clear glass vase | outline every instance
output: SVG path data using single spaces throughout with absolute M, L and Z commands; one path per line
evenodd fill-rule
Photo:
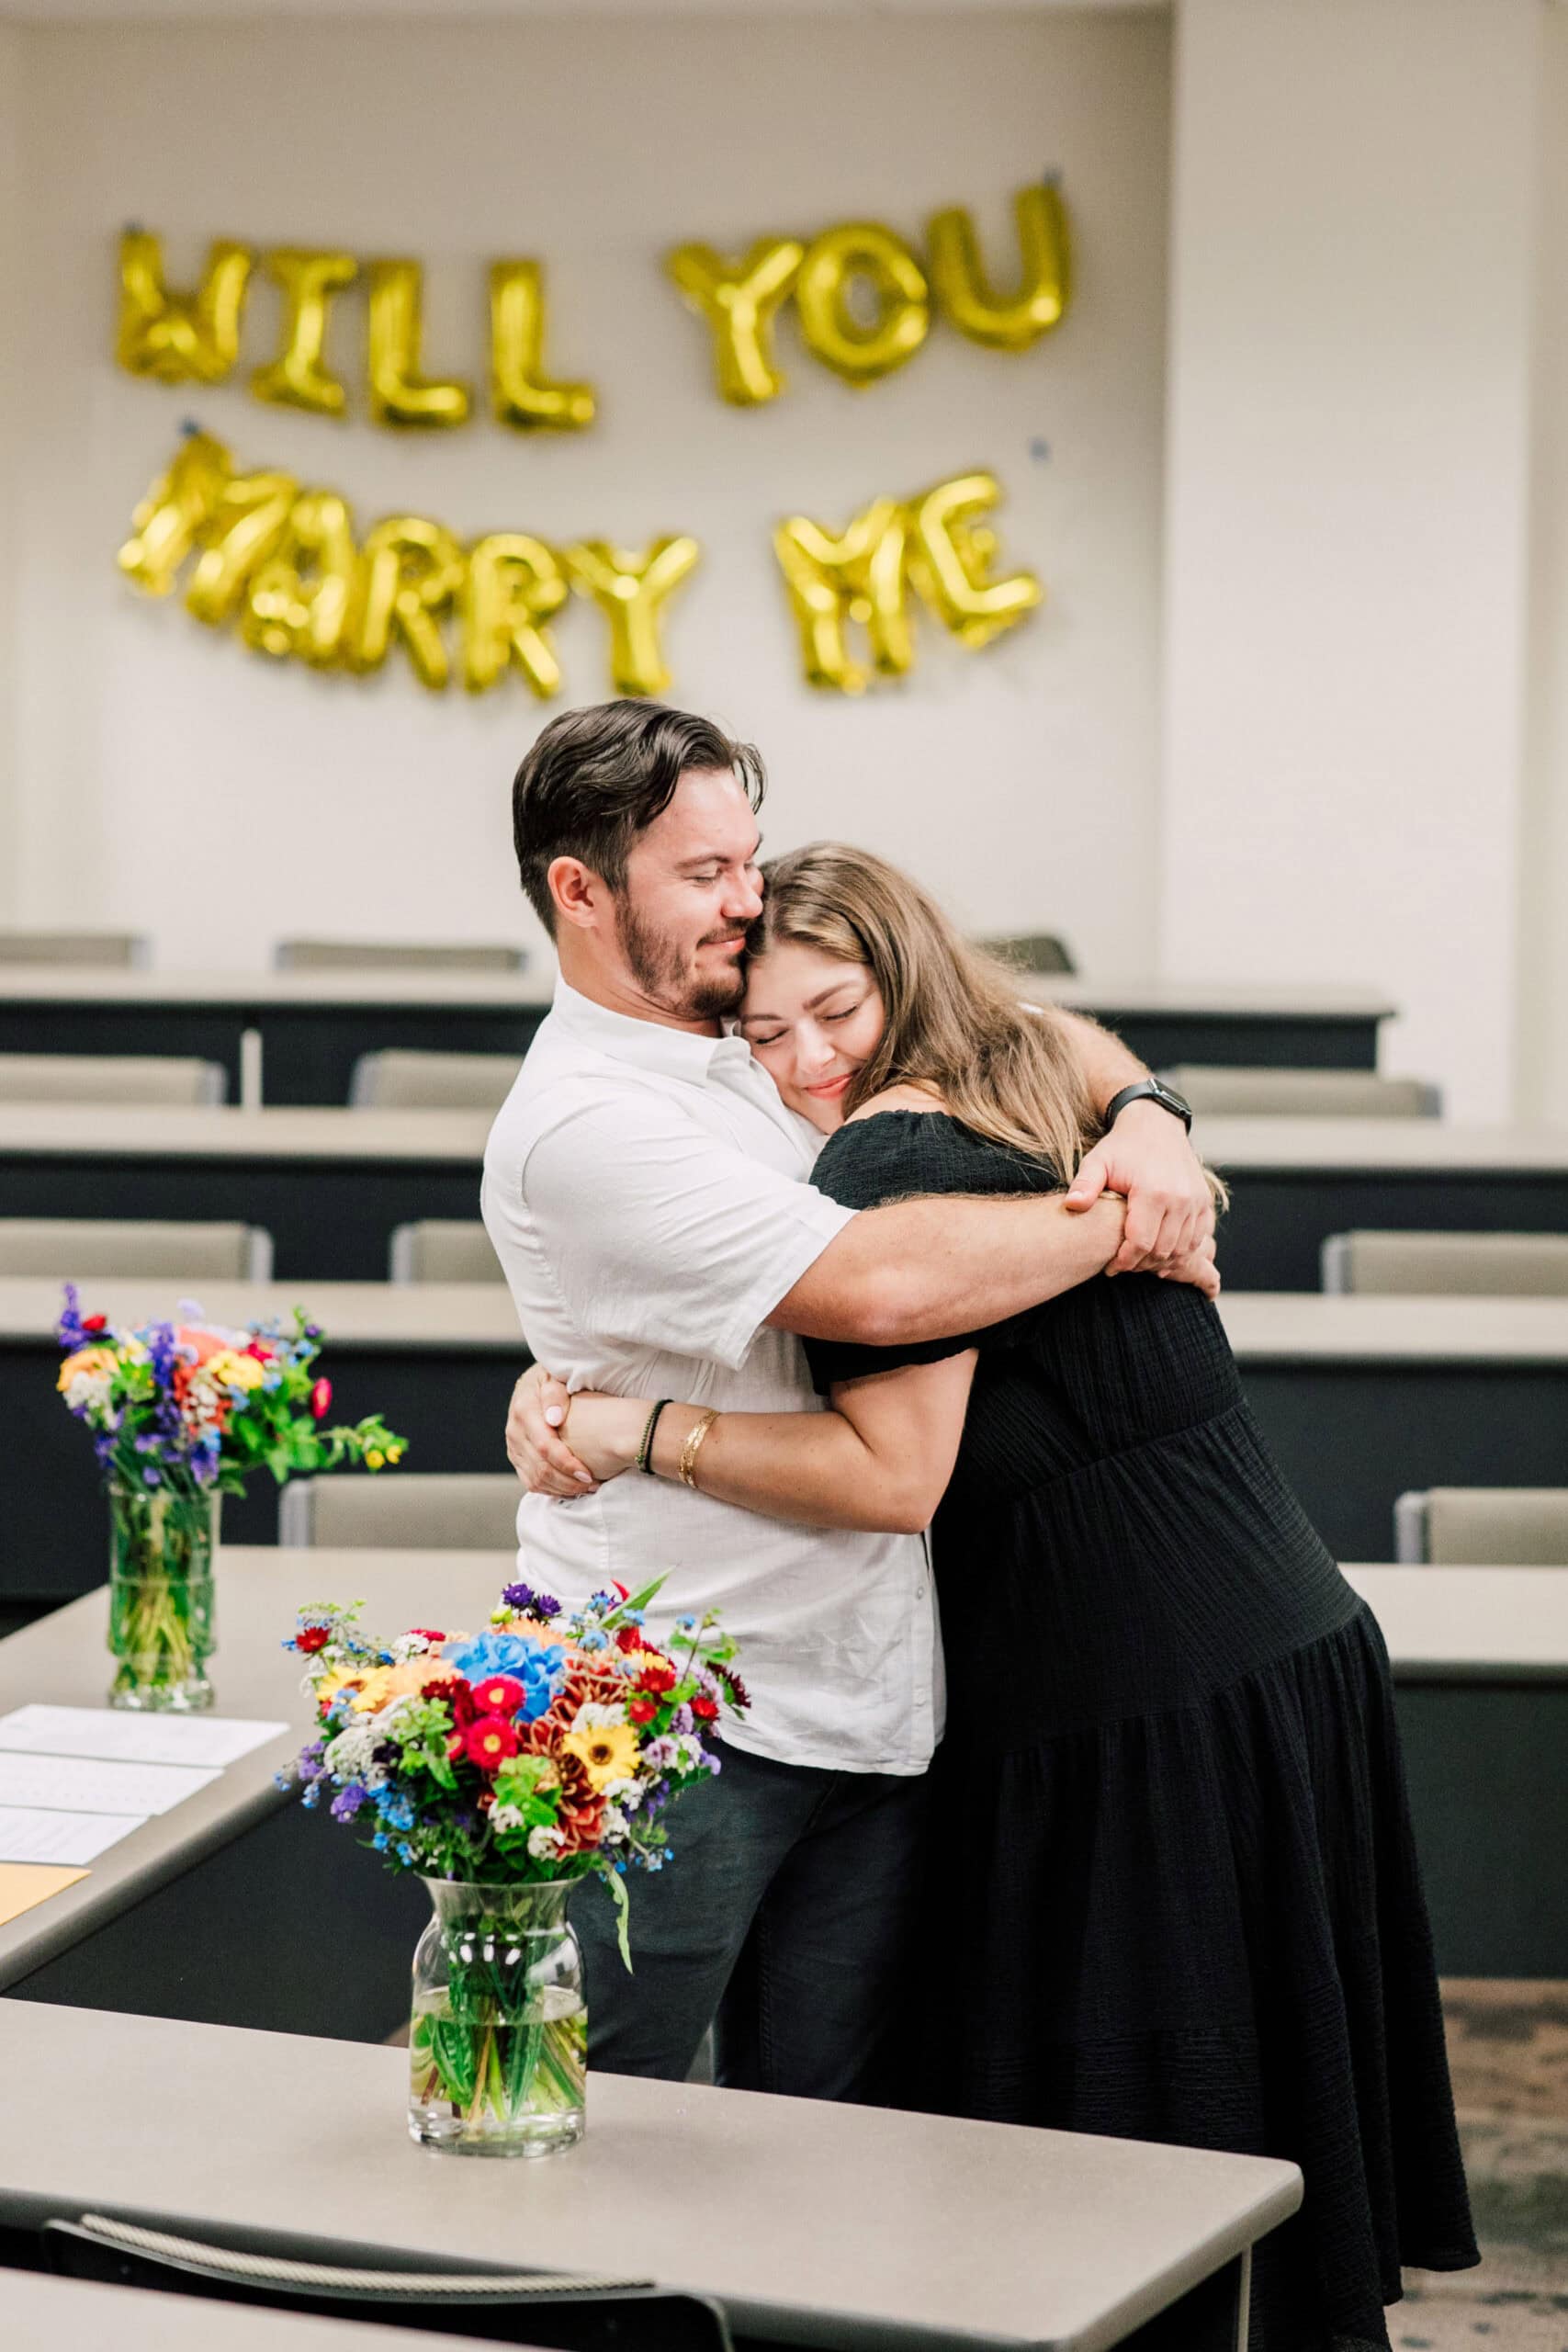
M 526 2157 L 547 2154 L 576 2143 L 585 2130 L 586 2022 L 581 1951 L 565 1909 L 574 1881 L 529 1884 L 482 1884 L 424 1880 L 434 1910 L 414 1954 L 411 2034 L 410 2135 L 425 2145 L 470 2154 Z
M 219 1497 L 214 1493 L 188 1493 L 165 1486 L 148 1490 L 116 1484 L 109 1487 L 110 1551 L 108 1647 L 118 1663 L 109 1704 L 121 1709 L 193 1713 L 211 1708 L 214 1695 L 206 1668 L 214 1649 L 213 1557 L 218 1539 Z

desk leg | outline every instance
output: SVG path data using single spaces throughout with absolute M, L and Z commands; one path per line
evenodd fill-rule
M 1252 2251 L 1248 2248 L 1122 2340 L 1125 2352 L 1247 2352 Z

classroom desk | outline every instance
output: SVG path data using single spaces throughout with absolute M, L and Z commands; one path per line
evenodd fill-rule
M 27 2270 L 0 2270 L 0 2337 L 16 2352 L 39 2352 L 42 2346 L 113 2346 L 113 2352 L 211 2352 L 220 2343 L 222 2352 L 472 2352 L 473 2339 L 422 2331 L 412 2338 L 406 2329 L 229 2303 L 219 2324 L 211 2302 L 199 2297 L 78 2281 Z
M 503 1429 L 513 1382 L 529 1360 L 505 1284 L 336 1284 L 313 1281 L 261 1285 L 203 1281 L 192 1286 L 204 1312 L 220 1323 L 276 1317 L 288 1325 L 297 1304 L 305 1306 L 328 1335 L 321 1367 L 333 1383 L 333 1419 L 352 1422 L 377 1409 L 410 1442 L 409 1466 L 427 1471 L 507 1471 Z M 60 1351 L 52 1335 L 61 1293 L 52 1282 L 0 1277 L 0 1423 L 10 1434 L 0 1462 L 0 1600 L 24 1601 L 80 1593 L 100 1581 L 107 1558 L 107 1512 L 86 1434 L 64 1409 L 55 1387 Z M 94 1281 L 84 1285 L 83 1311 L 104 1310 L 117 1325 L 171 1314 L 185 1286 L 166 1281 Z M 226 1541 L 272 1544 L 277 1536 L 277 1489 L 265 1474 L 254 1477 L 244 1498 L 224 1498 L 221 1519 Z
M 1438 1484 L 1568 1485 L 1568 1301 L 1226 1293 L 1220 1306 L 1256 1414 L 1304 1506 L 1338 1557 L 1369 1557 L 1391 1549 L 1393 1499 L 1403 1489 Z M 502 1431 L 512 1383 L 528 1358 L 503 1284 L 392 1285 L 308 1282 L 268 1285 L 200 1283 L 200 1303 L 214 1319 L 241 1322 L 307 1306 L 328 1334 L 323 1364 L 334 1383 L 333 1416 L 352 1420 L 375 1408 L 411 1441 L 410 1470 L 504 1471 Z M 14 1437 L 0 1468 L 0 1597 L 21 1601 L 83 1591 L 99 1579 L 107 1546 L 107 1513 L 85 1438 L 55 1394 L 57 1291 L 51 1283 L 0 1278 L 0 1422 Z M 177 1285 L 141 1282 L 92 1283 L 83 1301 L 121 1322 L 171 1310 Z M 256 1477 L 248 1495 L 222 1505 L 227 1541 L 265 1544 L 276 1540 L 276 1493 L 269 1478 Z
M 227 1769 L 216 1781 L 105 1851 L 84 1880 L 0 1928 L 0 1988 L 33 2002 L 71 2001 L 195 2019 L 381 2040 L 407 2016 L 409 1964 L 429 1906 L 417 1883 L 392 1878 L 342 1829 L 277 1789 L 275 1778 L 311 1728 L 298 1658 L 280 1648 L 301 1602 L 366 1599 L 366 1623 L 392 1634 L 413 1623 L 480 1625 L 513 1568 L 513 1555 L 220 1548 L 218 1564 L 216 1713 L 287 1721 L 292 1728 Z M 107 1594 L 101 1588 L 0 1642 L 0 1713 L 27 1702 L 98 1706 L 107 1691 Z
M 1436 1485 L 1568 1485 L 1568 1300 L 1246 1293 L 1226 1290 L 1220 1307 L 1251 1405 L 1284 1471 L 1331 1550 L 1341 1558 L 1372 1558 L 1392 1549 L 1393 1500 L 1403 1490 Z
M 1090 2352 L 1128 2341 L 1235 2352 L 1235 2299 L 1250 2247 L 1300 2205 L 1301 2177 L 1292 2164 L 610 2075 L 591 2076 L 587 2137 L 569 2154 L 531 2165 L 468 2164 L 417 2148 L 404 2134 L 407 2057 L 389 2050 L 0 2002 L 0 2066 L 10 2112 L 28 2120 L 0 2142 L 0 2223 L 13 2227 L 90 2209 L 264 2252 L 372 2263 L 389 2253 L 445 2267 L 556 2267 L 572 2251 L 583 2266 L 613 2252 L 616 2268 L 718 2299 L 741 2335 L 852 2352 L 938 2352 L 938 2347 L 1052 2347 Z M 299 1966 L 321 1967 L 315 1937 L 300 1938 Z
M 1489 1566 L 1413 1567 L 1349 1566 L 1345 1572 L 1374 1611 L 1391 1653 L 1411 1800 L 1440 1970 L 1450 1975 L 1559 1979 L 1568 1973 L 1568 1569 Z
M 267 973 L 0 967 L 0 1051 L 200 1055 L 229 1071 L 231 1102 L 280 1105 L 345 1104 L 353 1064 L 362 1053 L 386 1047 L 523 1054 L 550 1001 L 554 975 L 548 968 L 509 975 L 332 969 Z M 1379 1025 L 1395 1009 L 1377 991 L 1339 987 L 1303 990 L 1041 975 L 1026 981 L 1026 992 L 1098 1015 L 1154 1067 L 1186 1062 L 1375 1069 Z
M 1466 1127 L 1439 1121 L 1345 1118 L 1202 1117 L 1194 1124 L 1194 1143 L 1233 1185 L 1232 1207 L 1219 1227 L 1220 1266 L 1229 1290 L 1319 1290 L 1321 1243 L 1328 1235 L 1355 1228 L 1568 1231 L 1568 1127 Z
M 481 1159 L 492 1115 L 486 1112 L 115 1107 L 0 1103 L 0 1216 L 235 1219 L 264 1227 L 275 1237 L 275 1269 L 279 1279 L 386 1280 L 390 1233 L 397 1225 L 419 1218 L 478 1219 Z

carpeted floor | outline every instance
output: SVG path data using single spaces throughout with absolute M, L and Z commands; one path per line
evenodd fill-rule
M 1461 2274 L 1406 2273 L 1406 2299 L 1388 2313 L 1394 2352 L 1568 2352 L 1568 1983 L 1450 1980 L 1444 1986 L 1450 2059 L 1483 2260 L 1480 2268 Z

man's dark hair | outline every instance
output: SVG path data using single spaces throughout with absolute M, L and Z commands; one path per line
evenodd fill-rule
M 625 889 L 628 854 L 635 838 L 670 805 L 682 772 L 733 770 L 754 810 L 762 803 L 766 778 L 761 755 L 753 746 L 732 740 L 710 719 L 646 701 L 623 699 L 561 714 L 546 726 L 518 767 L 513 788 L 513 837 L 523 890 L 553 937 L 557 924 L 547 874 L 554 858 L 571 855 L 596 873 L 617 895 Z

